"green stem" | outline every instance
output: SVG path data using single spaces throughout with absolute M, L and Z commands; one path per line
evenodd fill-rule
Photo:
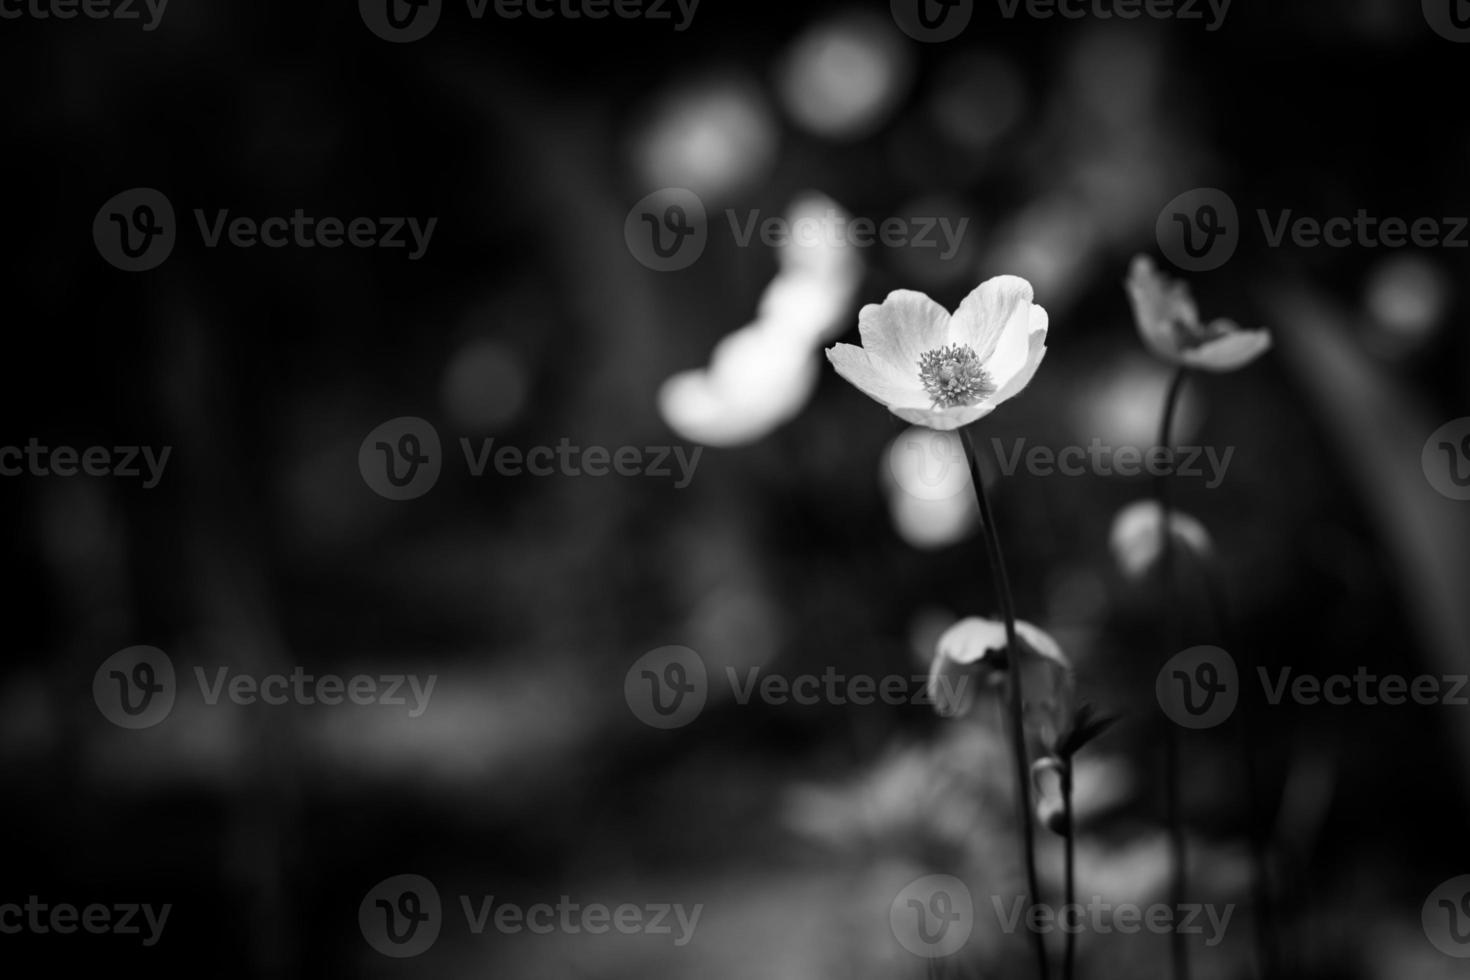
M 1023 720 L 1024 703 L 1021 674 L 1021 649 L 1017 639 L 1015 607 L 993 514 L 980 469 L 978 449 L 970 430 L 966 427 L 963 432 L 972 483 L 980 509 L 992 578 L 1001 603 L 1007 642 L 1006 658 L 1009 729 L 1016 781 L 1018 817 L 1022 836 L 1028 893 L 1022 905 L 1040 901 L 1030 779 Z M 1044 937 L 1039 930 L 1031 929 L 1040 980 L 1049 980 L 1049 968 Z
M 1187 853 L 1182 813 L 1180 782 L 1181 754 L 1178 727 L 1171 723 L 1165 725 L 1165 757 L 1166 817 L 1171 855 L 1171 902 L 1176 918 L 1183 905 L 1187 884 Z M 1173 470 L 1172 463 L 1155 478 L 1155 490 L 1161 521 L 1161 559 L 1166 621 L 1164 663 L 1178 651 L 1179 631 L 1176 600 L 1169 593 L 1173 584 L 1173 541 L 1169 483 Z M 1157 445 L 1171 449 L 1173 426 L 1182 391 L 1188 376 L 1188 369 L 1180 365 L 1172 378 L 1165 401 Z M 1176 923 L 1171 932 L 1172 975 L 1175 980 L 1189 980 L 1189 965 L 1186 938 Z

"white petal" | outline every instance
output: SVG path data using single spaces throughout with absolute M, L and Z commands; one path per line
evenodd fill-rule
M 996 406 L 1020 393 L 1025 388 L 1037 371 L 1048 349 L 1045 345 L 1045 332 L 1031 334 L 1030 342 L 1025 361 L 1019 370 L 1012 374 L 990 398 L 989 402 Z
M 1237 370 L 1249 364 L 1270 349 L 1272 342 L 1270 331 L 1264 328 L 1253 330 L 1235 330 L 1195 348 L 1183 352 L 1180 356 L 1181 361 L 1188 366 L 1211 372 L 1220 373 Z
M 917 384 L 919 359 L 925 352 L 943 346 L 950 316 L 945 309 L 925 294 L 908 290 L 899 290 L 890 293 L 881 305 L 871 304 L 864 306 L 859 313 L 859 330 L 863 348 L 901 374 L 912 374 Z
M 1175 324 L 1198 327 L 1199 316 L 1186 282 L 1172 280 L 1157 270 L 1148 255 L 1138 255 L 1133 259 L 1126 287 L 1138 331 L 1145 343 L 1154 353 L 1167 360 L 1178 361 L 1183 333 Z
M 1024 337 L 1034 293 L 1031 284 L 1024 279 L 1009 275 L 994 277 L 980 284 L 960 304 L 951 322 L 946 343 L 959 343 L 968 345 L 976 352 L 982 362 L 989 361 L 1004 332 L 1014 324 Z
M 928 393 L 924 391 L 916 370 L 911 383 L 906 383 L 899 378 L 894 368 L 871 354 L 868 350 L 848 344 L 838 344 L 826 350 L 827 357 L 840 376 L 874 400 L 897 413 L 895 405 L 917 410 L 932 403 Z
M 910 424 L 921 426 L 940 431 L 949 431 L 965 426 L 990 414 L 996 407 L 994 401 L 986 400 L 974 405 L 962 406 L 941 409 L 931 408 L 889 406 L 892 413 Z
M 1029 366 L 1034 371 L 1037 350 L 1043 350 L 1049 322 L 1048 315 L 1042 307 L 1033 304 L 1029 308 L 1027 316 L 1024 321 L 1014 318 L 1004 331 L 989 361 L 985 363 L 984 368 L 994 384 L 1000 389 L 1005 389 L 1013 378 Z
M 989 654 L 1003 650 L 1006 645 L 1005 626 L 1000 622 L 979 617 L 967 617 L 956 623 L 942 634 L 936 644 L 936 656 L 961 664 L 973 664 L 983 659 Z

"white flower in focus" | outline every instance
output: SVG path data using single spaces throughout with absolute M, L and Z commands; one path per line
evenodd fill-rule
M 1047 314 L 1043 308 L 1032 303 L 1033 291 L 1029 282 L 1014 276 L 999 276 L 982 283 L 963 300 L 953 315 L 925 294 L 906 290 L 892 291 L 881 305 L 869 304 L 859 312 L 860 346 L 837 344 L 826 355 L 841 376 L 904 421 L 940 430 L 953 430 L 984 417 L 1026 387 L 1046 354 Z
M 1153 569 L 1162 556 L 1162 520 L 1159 504 L 1154 500 L 1140 500 L 1122 509 L 1114 518 L 1109 538 L 1110 550 L 1124 576 L 1131 580 L 1141 579 Z M 1208 560 L 1214 553 L 1213 543 L 1208 531 L 1198 519 L 1171 508 L 1170 521 L 1174 547 L 1201 560 Z
M 1233 321 L 1224 318 L 1202 323 L 1187 283 L 1169 278 L 1158 271 L 1149 256 L 1139 255 L 1133 260 L 1126 286 L 1140 335 L 1151 351 L 1168 363 L 1218 373 L 1233 371 L 1248 365 L 1271 348 L 1272 340 L 1269 329 L 1243 329 Z

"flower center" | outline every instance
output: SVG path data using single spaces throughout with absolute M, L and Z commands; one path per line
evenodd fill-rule
M 970 405 L 995 392 L 996 388 L 983 368 L 975 351 L 969 345 L 953 344 L 946 347 L 931 350 L 923 354 L 919 361 L 920 380 L 937 408 L 949 408 L 962 405 Z

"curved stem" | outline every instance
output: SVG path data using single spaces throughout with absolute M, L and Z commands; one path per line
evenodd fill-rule
M 1165 764 L 1166 816 L 1171 856 L 1171 903 L 1176 919 L 1183 904 L 1187 885 L 1187 853 L 1182 814 L 1180 783 L 1181 756 L 1178 727 L 1169 722 L 1165 727 Z M 1173 472 L 1172 455 L 1170 463 L 1155 479 L 1155 494 L 1160 511 L 1162 576 L 1166 622 L 1162 661 L 1167 661 L 1177 650 L 1179 631 L 1177 604 L 1169 593 L 1174 580 L 1172 517 L 1168 484 Z M 1166 396 L 1157 445 L 1165 449 L 1171 449 L 1173 426 L 1183 388 L 1188 377 L 1188 369 L 1182 366 L 1176 369 Z M 1171 932 L 1172 974 L 1175 980 L 1188 980 L 1190 974 L 1186 938 L 1176 923 Z
M 965 427 L 963 434 L 972 483 L 980 509 L 991 572 L 1001 605 L 1007 640 L 1006 658 L 1009 731 L 1015 772 L 1018 816 L 1023 843 L 1028 894 L 1022 904 L 1040 903 L 1040 891 L 1038 881 L 1029 766 L 1024 733 L 1020 646 L 1017 639 L 1015 607 L 993 514 L 980 469 L 978 451 L 971 431 Z M 1040 979 L 1049 980 L 1049 970 L 1044 937 L 1039 930 L 1031 929 Z

